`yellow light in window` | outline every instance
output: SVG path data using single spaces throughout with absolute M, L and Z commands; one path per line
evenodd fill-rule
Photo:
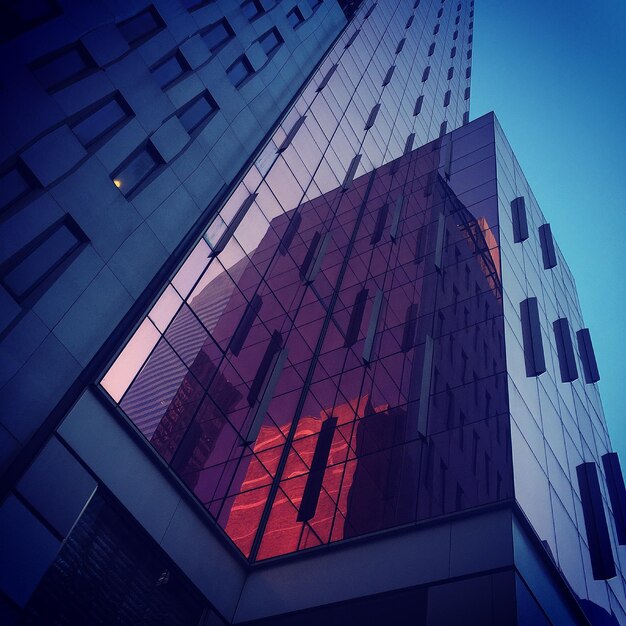
M 122 186 L 122 182 L 118 179 L 113 179 L 113 182 L 117 188 L 120 188 Z

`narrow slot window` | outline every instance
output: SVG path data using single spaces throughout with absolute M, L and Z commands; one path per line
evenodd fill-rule
M 407 154 L 413 150 L 414 141 L 415 137 L 415 133 L 411 133 L 407 138 L 405 143 L 404 154 Z
M 537 299 L 533 297 L 521 302 L 520 307 L 524 352 L 525 358 L 526 372 L 528 377 L 538 376 L 546 371 L 545 359 L 544 355 L 538 306 Z
M 454 70 L 453 66 L 448 69 L 447 79 L 450 80 L 453 78 Z
M 206 124 L 219 109 L 218 105 L 208 91 L 205 91 L 184 106 L 177 114 L 180 121 L 185 130 L 190 134 Z
M 258 40 L 261 47 L 269 58 L 278 51 L 278 50 L 284 42 L 284 40 L 277 28 L 274 27 L 262 35 Z
M 417 303 L 412 303 L 407 308 L 405 315 L 402 343 L 401 348 L 403 352 L 407 352 L 414 347 L 416 330 L 417 330 L 417 320 L 419 307 Z
M 342 184 L 342 188 L 344 191 L 348 189 L 352 183 L 353 180 L 360 162 L 361 157 L 360 153 L 353 158 L 349 167 L 346 173 L 346 175 Z
M 159 14 L 153 6 L 149 6 L 147 9 L 119 23 L 117 27 L 130 46 L 136 46 L 150 38 L 165 27 L 165 23 Z
M 465 111 L 463 115 L 463 125 L 465 125 L 469 123 L 469 111 Z
M 42 58 L 31 64 L 30 68 L 36 78 L 48 93 L 54 93 L 78 81 L 97 70 L 97 65 L 82 43 L 75 43 Z
M 468 80 L 471 76 L 471 67 L 468 67 L 467 66 L 465 75 Z
M 410 28 L 414 20 L 414 16 L 412 14 L 408 19 L 405 27 L 406 29 Z
M 456 46 L 451 47 L 450 58 L 454 58 L 456 55 L 456 50 L 457 52 Z
M 162 89 L 165 89 L 192 69 L 180 51 L 178 50 L 155 65 L 151 70 L 152 74 L 156 81 Z
M 471 88 L 467 87 L 464 92 L 464 99 L 467 100 L 470 98 L 470 89 Z
M 378 103 L 373 106 L 365 126 L 363 130 L 369 130 L 374 124 L 380 108 L 380 103 Z
M 383 302 L 383 291 L 378 289 L 374 298 L 370 315 L 370 319 L 368 324 L 368 328 L 365 339 L 362 358 L 364 363 L 367 364 L 371 363 L 373 359 L 374 343 L 377 333 L 379 320 Z
M 434 28 L 433 32 L 433 36 L 434 35 L 438 34 L 440 28 L 440 24 L 438 23 L 437 23 Z
M 2 265 L 0 271 L 1 283 L 18 302 L 22 302 L 37 289 L 44 286 L 47 281 L 51 284 L 60 271 L 75 257 L 77 252 L 85 245 L 88 240 L 85 234 L 71 217 L 67 216 L 58 222 L 36 238 Z
M 456 41 L 458 37 L 458 30 L 455 30 L 453 34 L 453 41 Z
M 284 256 L 288 251 L 299 228 L 302 221 L 302 217 L 300 213 L 296 213 L 292 218 L 289 224 L 286 229 L 279 246 L 279 253 Z
M 279 147 L 277 152 L 280 153 L 287 149 L 295 137 L 297 133 L 304 123 L 306 119 L 306 115 L 302 115 L 294 124 Z
M 210 25 L 203 31 L 200 33 L 202 38 L 212 54 L 215 52 L 229 41 L 235 37 L 234 32 L 228 21 L 226 19 L 222 19 Z
M 619 545 L 626 545 L 626 490 L 618 456 L 614 451 L 601 456 L 605 473 L 609 496 L 613 512 L 618 541 Z
M 388 206 L 385 202 L 379 209 L 374 230 L 371 237 L 370 242 L 371 245 L 374 245 L 380 241 L 385 227 L 388 215 Z
M 557 260 L 555 248 L 550 226 L 549 224 L 544 224 L 539 227 L 539 236 L 542 253 L 542 257 L 544 268 L 545 270 L 553 268 L 557 265 Z
M 237 228 L 256 199 L 257 194 L 253 193 L 245 199 L 226 229 L 217 242 L 212 248 L 211 252 L 211 256 L 216 256 L 224 249 Z
M 399 54 L 402 50 L 405 44 L 406 40 L 406 38 L 402 38 L 399 42 L 396 49 L 396 54 Z
M 227 70 L 227 75 L 230 81 L 235 87 L 239 87 L 249 78 L 254 74 L 254 71 L 251 64 L 245 55 L 241 55 Z
M 365 15 L 364 18 L 364 20 L 368 19 L 372 14 L 377 5 L 377 3 L 374 3 L 369 9 Z
M 430 66 L 427 66 L 424 70 L 422 76 L 422 82 L 426 82 L 428 79 L 430 72 Z
M 583 328 L 576 333 L 580 356 L 583 366 L 583 370 L 585 378 L 585 382 L 589 384 L 598 382 L 600 378 L 599 372 L 589 330 L 585 328 Z
M 293 29 L 295 29 L 299 26 L 304 22 L 304 18 L 302 13 L 298 7 L 296 7 L 291 10 L 286 15 L 288 22 Z
M 443 14 L 443 8 L 438 9 L 437 18 L 441 18 Z
M 126 197 L 130 196 L 134 192 L 157 170 L 162 163 L 162 160 L 150 142 L 148 142 L 127 159 L 112 175 L 112 179 L 114 183 Z
M 393 242 L 397 239 L 399 227 L 403 206 L 403 196 L 398 196 L 395 205 L 393 214 L 392 223 L 390 229 L 390 236 Z
M 529 235 L 524 197 L 517 197 L 511 203 L 511 211 L 514 242 L 518 243 L 527 240 Z
M 383 86 L 384 86 L 388 85 L 392 78 L 395 70 L 395 65 L 392 65 L 389 69 L 387 73 L 383 82 Z
M 249 406 L 253 406 L 258 399 L 273 363 L 276 357 L 283 347 L 283 340 L 282 335 L 279 331 L 274 331 L 271 337 L 267 347 L 250 388 L 247 398 Z
M 414 109 L 413 115 L 416 116 L 420 113 L 422 108 L 424 97 L 425 96 L 421 95 L 417 98 L 416 103 Z
M 594 462 L 585 462 L 576 467 L 588 546 L 591 559 L 593 576 L 595 580 L 606 580 L 614 577 L 616 573 L 611 544 L 599 483 L 596 466 Z
M 315 516 L 316 509 L 321 489 L 331 447 L 337 423 L 337 417 L 329 417 L 322 424 L 316 445 L 310 471 L 308 475 L 299 509 L 297 517 L 297 522 L 307 522 Z
M 470 48 L 467 52 L 466 57 L 468 60 L 472 58 L 472 51 Z
M 435 44 L 433 41 L 430 46 L 428 51 L 428 55 L 429 57 L 433 55 L 435 48 Z
M 40 186 L 35 177 L 24 163 L 19 159 L 0 174 L 0 214 L 5 212 Z
M 566 318 L 559 318 L 553 324 L 553 328 L 556 342 L 561 378 L 562 382 L 572 382 L 578 378 L 578 374 L 576 364 L 572 339 L 568 321 Z
M 112 98 L 110 97 L 99 103 L 95 107 L 89 107 L 88 111 L 81 115 L 79 120 L 72 125 L 71 129 L 85 148 L 89 147 L 96 143 L 133 116 L 132 111 L 120 94 L 116 93 Z
M 447 121 L 444 120 L 441 124 L 440 129 L 439 137 L 443 137 L 447 132 Z
M 337 64 L 334 64 L 328 71 L 320 83 L 316 90 L 318 92 L 322 91 L 324 89 L 335 72 L 338 66 Z
M 363 289 L 357 293 L 352 309 L 345 337 L 345 347 L 350 347 L 357 341 L 359 334 L 368 294 L 368 289 Z
M 350 37 L 344 47 L 344 49 L 346 49 L 350 47 L 354 42 L 358 35 L 360 31 L 360 29 L 356 29 Z
M 232 353 L 236 356 L 238 356 L 242 348 L 256 318 L 262 306 L 262 297 L 255 293 L 250 303 L 246 307 L 246 309 L 231 339 L 229 347 Z
M 443 106 L 446 107 L 450 104 L 451 92 L 451 90 L 447 90 L 444 96 Z

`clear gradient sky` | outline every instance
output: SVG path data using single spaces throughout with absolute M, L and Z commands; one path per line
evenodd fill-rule
M 620 455 L 622 470 L 626 472 L 626 27 L 626 1 L 604 0 L 597 2 L 550 0 L 476 0 L 471 105 L 471 119 L 494 110 L 546 217 L 576 281 L 585 323 L 590 329 L 601 377 L 600 390 L 613 447 Z

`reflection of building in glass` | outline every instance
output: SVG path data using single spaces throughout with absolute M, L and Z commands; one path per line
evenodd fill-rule
M 309 624 L 605 624 L 626 623 L 625 588 L 626 497 L 619 463 L 610 446 L 596 384 L 600 376 L 571 275 L 494 115 L 469 122 L 474 0 L 283 0 L 134 2 L 124 6 L 49 0 L 2 8 L 10 92 L 16 95 L 1 131 L 16 153 L 2 165 L 0 296 L 8 305 L 0 337 L 4 358 L 0 450 L 10 461 L 0 525 L 9 541 L 0 574 L 0 608 L 13 622 L 34 621 L 47 611 L 60 623 L 179 623 L 202 623 Z

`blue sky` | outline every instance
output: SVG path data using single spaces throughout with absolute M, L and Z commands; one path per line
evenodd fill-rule
M 608 0 L 599 3 L 525 0 L 476 0 L 472 78 L 471 119 L 494 110 L 576 279 L 584 319 L 591 332 L 601 375 L 600 390 L 613 447 L 619 453 L 622 467 L 626 474 L 626 216 L 626 39 L 623 28 L 626 23 L 626 1 Z

